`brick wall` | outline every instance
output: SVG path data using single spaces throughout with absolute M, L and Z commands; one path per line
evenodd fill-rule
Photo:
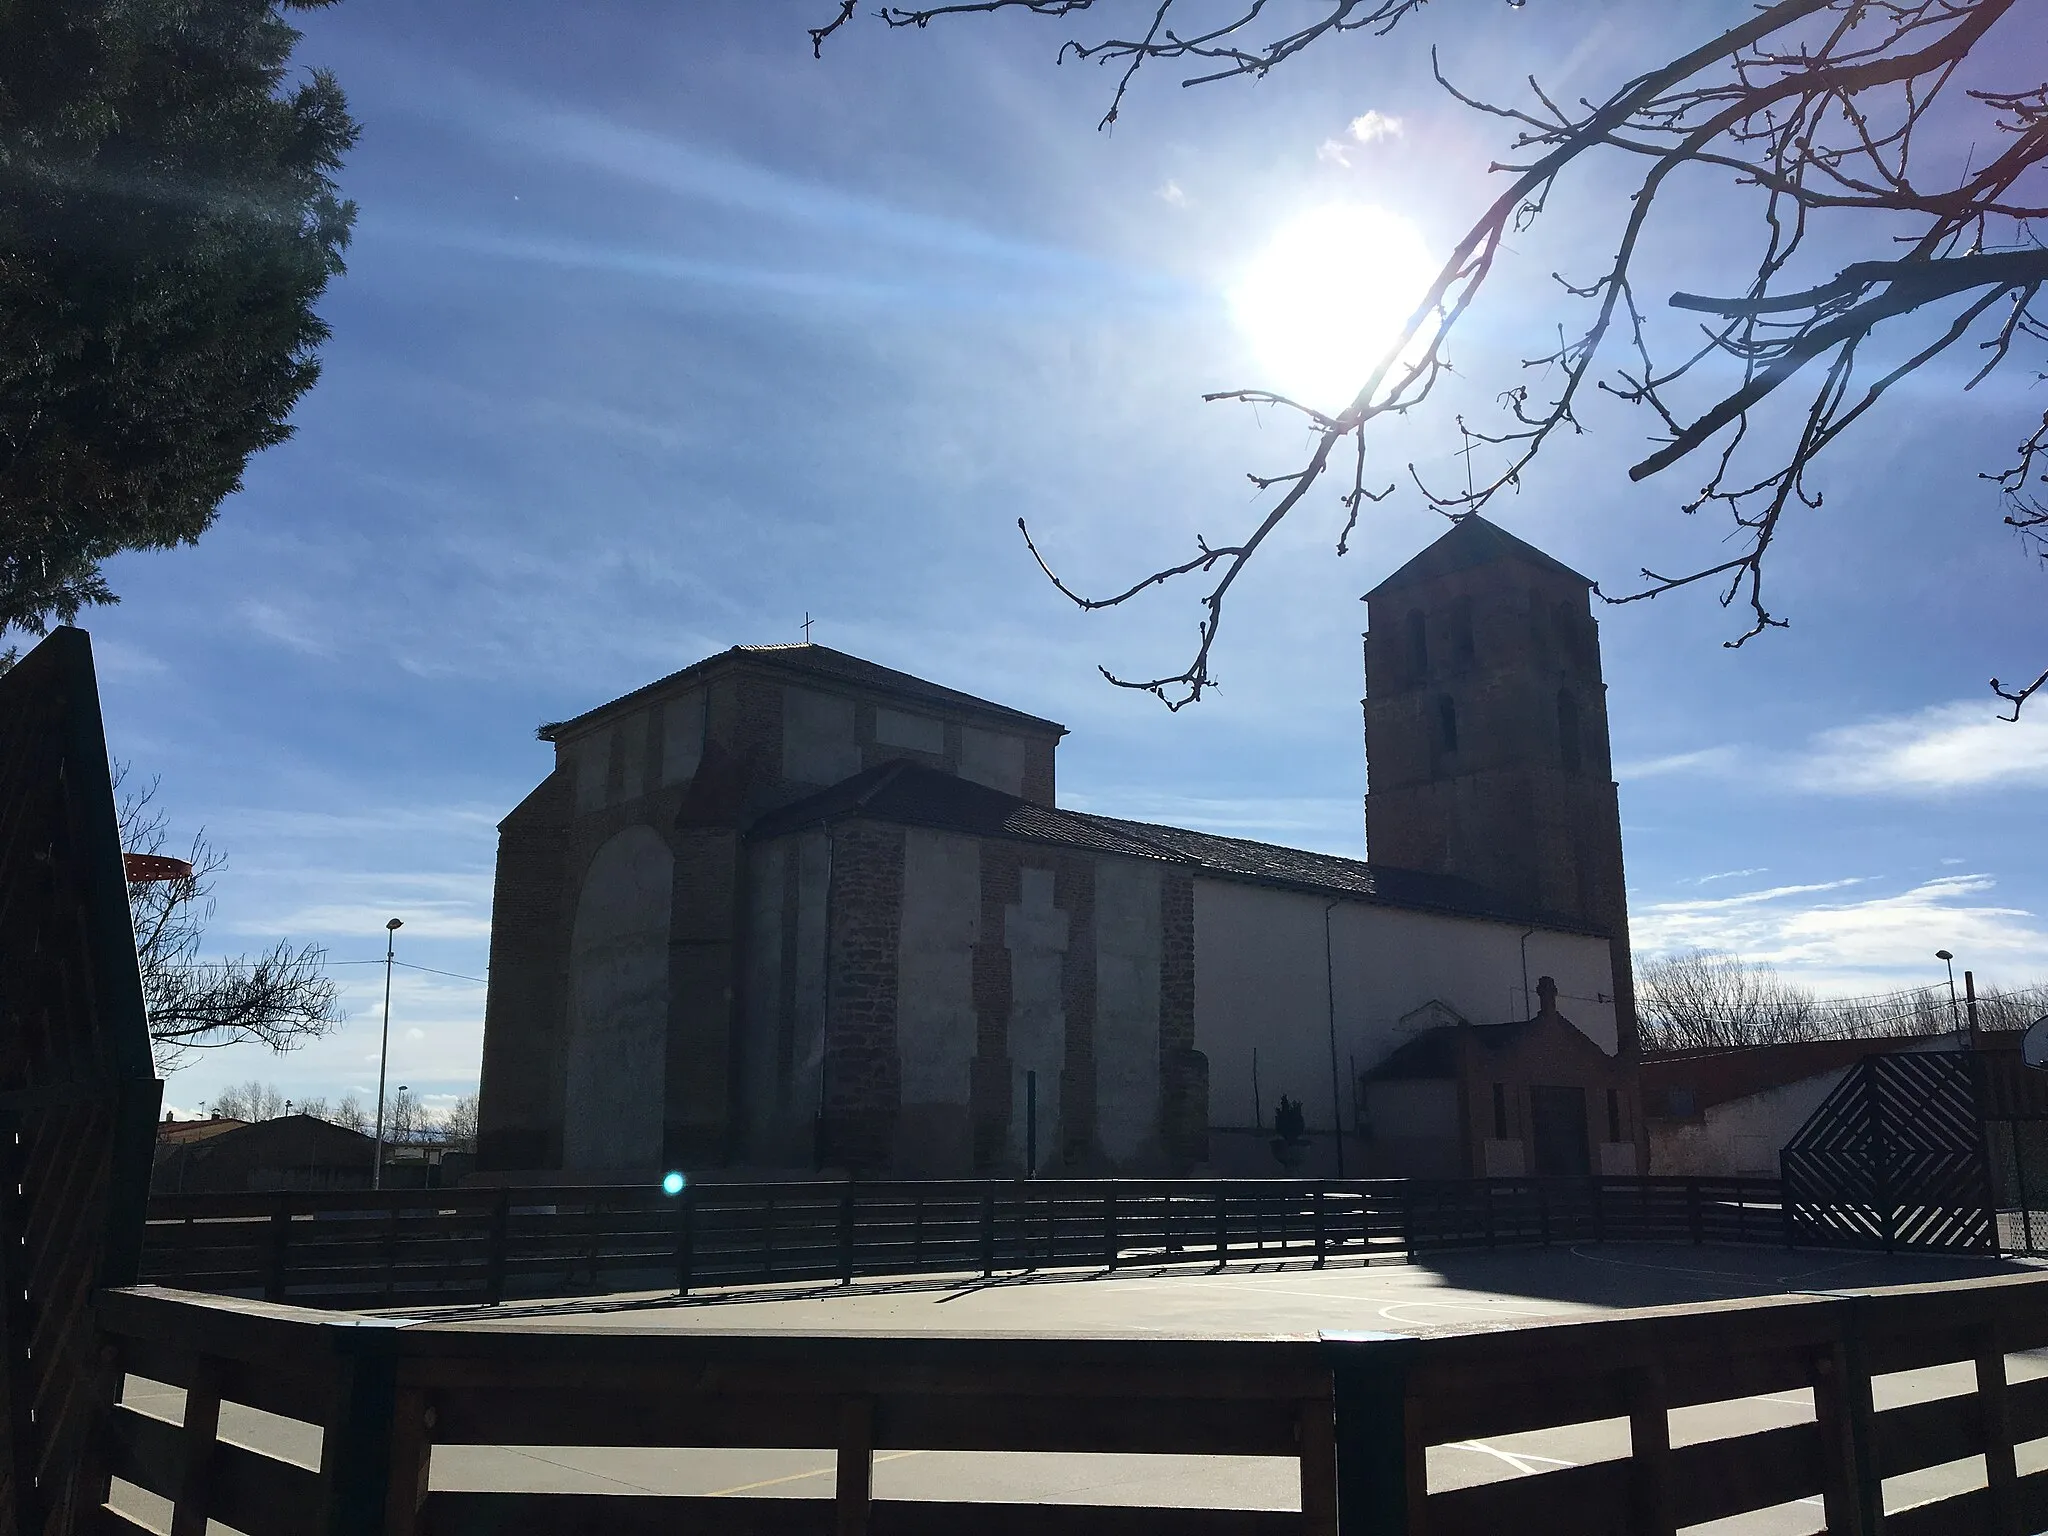
M 900 1087 L 896 1018 L 905 835 L 899 826 L 852 820 L 833 828 L 828 987 L 826 1017 L 823 1162 L 858 1173 L 886 1172 L 892 1152 Z
M 1162 881 L 1160 1051 L 1162 1137 L 1174 1174 L 1185 1174 L 1208 1160 L 1207 1134 L 1209 1119 L 1208 1062 L 1195 1045 L 1195 938 L 1193 876 L 1186 870 L 1168 869 Z

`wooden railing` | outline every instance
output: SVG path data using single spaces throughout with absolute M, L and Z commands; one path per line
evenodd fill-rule
M 1665 1532 L 1805 1500 L 1821 1505 L 1809 1527 L 1849 1536 L 1968 1532 L 2012 1536 L 2048 1529 L 2048 1470 L 2018 1476 L 2014 1446 L 2048 1435 L 2048 1378 L 2010 1379 L 2007 1356 L 2048 1345 L 2048 1275 L 2031 1274 L 1843 1295 L 1782 1297 L 1656 1309 L 1500 1331 L 1344 1344 L 1333 1340 L 1345 1534 L 1354 1536 L 1349 1512 L 1363 1503 L 1378 1511 L 1362 1531 L 1488 1536 L 1494 1533 Z M 1429 1449 L 1605 1420 L 1624 1420 L 1626 1453 L 1459 1489 L 1429 1485 Z M 1734 1419 L 1742 1400 L 1768 1396 L 1779 1413 L 1811 1394 L 1804 1421 L 1707 1435 L 1699 1431 Z M 1885 1480 L 1979 1457 L 1920 1503 Z M 1898 1381 L 1898 1374 L 1947 1366 L 1946 1379 Z M 1673 1411 L 1715 1408 L 1674 1425 Z
M 1334 1536 L 1336 1479 L 1329 1369 L 1316 1340 L 872 1337 L 506 1330 L 470 1325 L 364 1328 L 320 1312 L 143 1289 L 105 1295 L 102 1322 L 125 1371 L 187 1391 L 182 1426 L 127 1405 L 111 1409 L 100 1478 L 114 1477 L 173 1502 L 172 1532 L 202 1532 L 213 1518 L 251 1536 L 484 1536 L 574 1532 L 952 1533 L 966 1530 L 1032 1536 L 1189 1532 L 1229 1536 Z M 874 1500 L 875 1454 L 909 1449 L 1292 1457 L 1299 1462 L 1302 1512 Z M 814 1449 L 836 1456 L 833 1498 L 613 1495 L 433 1490 L 435 1451 L 470 1445 Z M 218 1436 L 223 1399 L 322 1426 L 317 1470 Z M 143 1524 L 109 1510 L 110 1531 L 141 1533 Z
M 379 1326 L 329 1313 L 144 1288 L 105 1293 L 100 1309 L 111 1371 L 185 1388 L 180 1423 L 137 1406 L 109 1406 L 86 1493 L 97 1501 L 113 1477 L 172 1502 L 176 1536 L 218 1520 L 252 1536 L 389 1536 L 672 1531 L 865 1533 L 1303 1533 L 1309 1536 L 1463 1536 L 1467 1533 L 1673 1533 L 1680 1528 L 1806 1500 L 1837 1536 L 2037 1532 L 2048 1520 L 2048 1471 L 2018 1475 L 2014 1445 L 2048 1435 L 2048 1378 L 2011 1380 L 2007 1356 L 2048 1345 L 2048 1275 L 2029 1274 L 1860 1294 L 1782 1297 L 1424 1337 L 1130 1338 L 696 1334 L 653 1326 L 604 1331 L 472 1323 Z M 877 1500 L 872 1477 L 877 1453 L 912 1450 L 1286 1457 L 1298 1463 L 1299 1510 L 1162 1509 L 1019 1502 Z M 564 1494 L 435 1486 L 436 1455 L 467 1445 L 675 1448 L 805 1448 L 833 1454 L 835 1493 L 829 1498 Z M 1432 1450 L 1577 1427 L 1584 1463 L 1462 1487 L 1432 1471 Z M 222 1402 L 240 1403 L 321 1428 L 318 1453 L 305 1463 L 219 1436 Z M 1886 1479 L 1975 1457 L 1982 1476 L 1952 1478 L 1917 1505 Z M 102 1529 L 134 1533 L 146 1527 L 110 1509 Z M 1930 1384 L 1889 1377 L 1950 1366 Z M 1602 1420 L 1626 1426 L 1601 1446 Z
M 1684 1242 L 1779 1241 L 1783 1233 L 1775 1182 L 1756 1180 L 1621 1179 L 1453 1181 L 964 1181 L 694 1185 L 678 1199 L 641 1187 L 161 1196 L 152 1201 L 141 1275 L 155 1284 L 313 1305 L 380 1307 L 618 1291 L 1063 1267 L 1385 1257 L 1463 1247 L 1632 1239 Z

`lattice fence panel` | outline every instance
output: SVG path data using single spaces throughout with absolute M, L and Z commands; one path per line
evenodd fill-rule
M 1897 1052 L 1867 1057 L 1850 1070 L 1783 1151 L 1781 1164 L 1792 1240 L 1823 1245 L 1975 1252 L 1997 1252 L 1998 1232 L 1981 1107 L 1980 1071 L 1972 1052 Z

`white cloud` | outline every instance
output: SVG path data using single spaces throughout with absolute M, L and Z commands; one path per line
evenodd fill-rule
M 1768 872 L 1768 867 L 1754 867 L 1744 869 L 1719 872 L 1698 877 L 1690 883 L 1701 885 L 1732 878 L 1744 878 Z
M 1176 207 L 1186 207 L 1189 201 L 1188 195 L 1176 180 L 1168 179 L 1157 191 L 1155 195 L 1165 202 Z
M 1867 877 L 1777 887 L 1726 898 L 1637 902 L 1630 916 L 1636 953 L 1647 957 L 1699 947 L 1726 949 L 1751 960 L 1770 962 L 1787 977 L 1825 993 L 1854 993 L 1941 980 L 1941 967 L 1933 957 L 1936 948 L 1950 948 L 1985 981 L 2008 985 L 2048 977 L 2048 928 L 2033 911 L 1995 900 L 1996 879 L 1984 874 L 1943 875 L 1898 891 L 1856 900 L 1800 900 L 1876 881 Z
M 2003 721 L 1987 700 L 1967 700 L 1821 730 L 1795 750 L 1772 752 L 1724 744 L 1616 765 L 1616 777 L 1623 782 L 1680 773 L 1725 778 L 1740 775 L 1755 783 L 1826 795 L 1921 796 L 2048 785 L 2048 711 L 2027 712 L 2016 722 Z
M 302 618 L 288 613 L 274 604 L 253 600 L 242 603 L 241 616 L 251 630 L 302 654 L 323 658 L 332 656 L 335 650 L 330 640 L 314 633 Z
M 1351 121 L 1348 129 L 1351 139 L 1360 144 L 1371 144 L 1385 138 L 1404 136 L 1403 120 L 1374 110 L 1369 110 Z
M 1402 137 L 1404 132 L 1402 119 L 1374 110 L 1369 110 L 1349 122 L 1345 138 L 1327 138 L 1318 147 L 1316 153 L 1318 161 L 1348 168 L 1353 164 L 1353 155 L 1357 147 L 1372 145 L 1386 139 Z
M 1728 746 L 1717 746 L 1616 765 L 1615 775 L 1618 780 L 1630 781 L 1673 774 L 1700 772 L 1714 772 L 1733 767 L 1737 760 L 1736 750 Z
M 1908 794 L 2048 784 L 2048 711 L 2025 712 L 2017 723 L 2000 720 L 1987 700 L 1934 706 L 1910 715 L 1877 719 L 1825 731 L 1816 736 L 1794 766 L 1793 781 L 1803 788 L 1833 793 Z

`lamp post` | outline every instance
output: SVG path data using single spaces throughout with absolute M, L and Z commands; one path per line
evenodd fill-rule
M 1951 996 L 1952 1029 L 1961 1032 L 1960 1007 L 1957 998 L 1953 969 L 1953 956 L 1950 951 L 1944 949 L 1936 951 L 1936 958 L 1943 960 L 1947 969 L 1948 986 Z
M 390 1003 L 392 970 L 395 950 L 395 933 L 402 925 L 402 920 L 394 917 L 387 922 L 387 951 L 376 1124 L 375 1152 L 373 1166 L 373 1190 L 380 1190 L 384 1144 L 385 1089 L 388 1054 Z

